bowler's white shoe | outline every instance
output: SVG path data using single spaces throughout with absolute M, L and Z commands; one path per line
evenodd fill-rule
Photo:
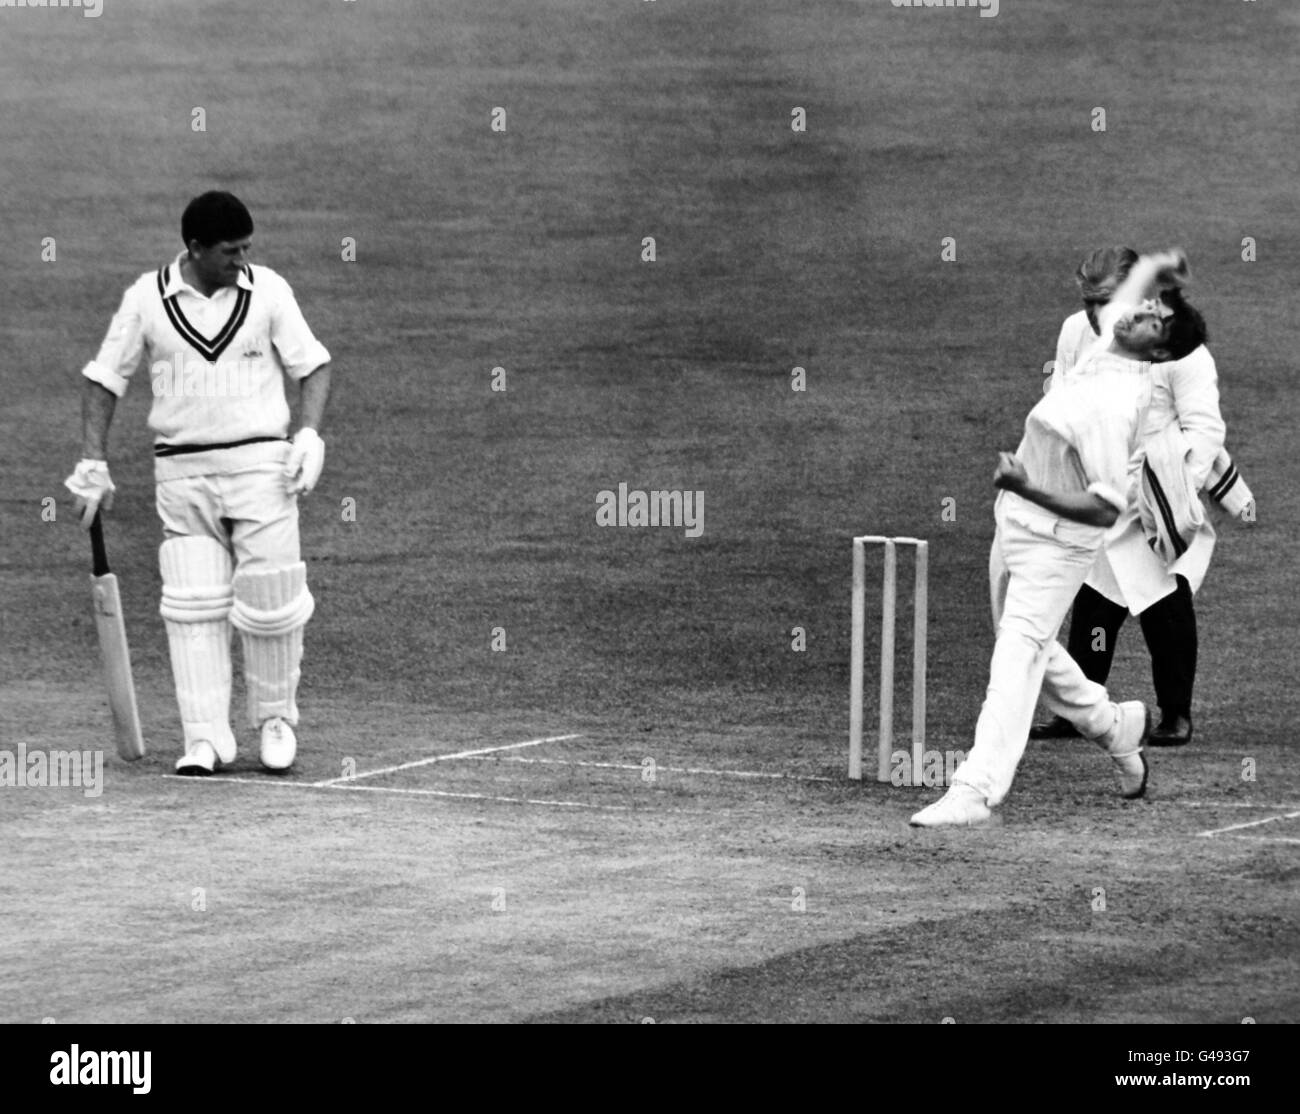
M 260 758 L 262 765 L 269 770 L 279 771 L 288 770 L 293 763 L 296 753 L 296 738 L 291 726 L 281 717 L 274 717 L 262 723 Z
M 910 825 L 919 827 L 968 826 L 981 824 L 989 820 L 992 814 L 984 798 L 977 790 L 965 785 L 958 784 L 953 786 L 937 801 L 913 815 L 910 820 Z
M 1148 783 L 1149 769 L 1143 750 L 1151 729 L 1151 719 L 1146 705 L 1139 700 L 1117 704 L 1117 716 L 1114 728 L 1099 740 L 1115 763 L 1119 775 L 1122 796 L 1126 799 L 1136 799 L 1144 796 Z
M 219 761 L 217 753 L 212 744 L 205 740 L 199 740 L 190 744 L 190 749 L 176 761 L 176 774 L 187 776 L 207 776 L 213 773 Z

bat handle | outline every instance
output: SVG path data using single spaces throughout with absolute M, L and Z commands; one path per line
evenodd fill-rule
M 100 512 L 97 511 L 89 530 L 92 547 L 93 563 L 93 575 L 98 576 L 107 575 L 110 571 L 107 558 Z

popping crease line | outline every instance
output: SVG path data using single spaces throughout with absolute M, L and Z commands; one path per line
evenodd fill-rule
M 367 792 L 406 795 L 434 796 L 446 798 L 586 809 L 606 811 L 631 811 L 630 807 L 595 803 L 513 797 L 426 789 L 339 784 L 294 782 L 255 777 L 235 777 L 216 775 L 199 778 L 174 774 L 164 774 L 164 778 L 196 783 L 214 783 L 248 785 L 263 787 L 350 792 Z
M 681 767 L 656 765 L 656 771 L 696 775 L 794 781 L 837 782 L 842 779 L 815 775 L 800 775 L 771 772 Z M 646 768 L 640 764 L 585 761 L 581 760 L 528 758 L 519 756 L 506 756 L 501 758 L 466 756 L 484 761 L 513 762 L 523 764 L 543 764 L 638 771 Z
M 1289 820 L 1300 817 L 1300 810 L 1288 813 L 1275 815 L 1258 820 L 1231 825 L 1218 829 L 1209 830 L 1197 833 L 1199 837 L 1209 837 L 1256 827 L 1281 820 Z
M 437 755 L 406 763 L 312 783 L 313 787 L 326 787 L 418 767 L 438 762 L 540 745 L 551 742 L 564 741 L 583 737 L 579 734 L 567 734 L 528 740 L 523 742 L 493 747 L 480 748 L 443 755 Z

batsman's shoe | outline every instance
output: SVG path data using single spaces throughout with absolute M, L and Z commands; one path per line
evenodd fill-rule
M 274 771 L 284 771 L 292 766 L 296 753 L 296 738 L 291 726 L 281 717 L 274 717 L 265 721 L 261 727 L 261 742 L 260 759 L 262 764 L 266 769 Z
M 1145 794 L 1149 777 L 1149 767 L 1142 750 L 1150 733 L 1151 721 L 1147 706 L 1142 701 L 1129 701 L 1117 705 L 1116 723 L 1110 732 L 1100 740 L 1115 764 L 1119 775 L 1122 795 L 1126 799 L 1137 799 Z
M 969 826 L 981 824 L 990 820 L 992 814 L 983 796 L 977 791 L 965 785 L 954 785 L 937 801 L 913 815 L 910 820 L 911 826 L 924 827 L 959 826 Z
M 187 776 L 207 776 L 213 773 L 219 762 L 217 752 L 211 743 L 205 740 L 199 740 L 192 743 L 186 753 L 177 760 L 176 767 L 177 774 Z

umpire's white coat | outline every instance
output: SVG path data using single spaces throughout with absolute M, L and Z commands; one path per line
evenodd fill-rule
M 1208 517 L 1172 571 L 1150 547 L 1133 501 L 1111 530 L 1085 582 L 1102 595 L 1137 615 L 1177 589 L 1174 571 L 1188 579 L 1192 592 L 1197 591 L 1204 580 L 1215 544 L 1215 532 Z M 1150 364 L 1152 396 L 1144 425 L 1143 439 L 1178 421 L 1190 446 L 1188 465 L 1197 489 L 1203 487 L 1215 459 L 1224 444 L 1226 429 L 1220 410 L 1215 362 L 1203 345 L 1182 360 Z M 1051 383 L 1052 387 L 1065 380 L 1085 349 L 1096 340 L 1085 311 L 1080 311 L 1065 320 L 1057 343 L 1056 366 Z M 1136 476 L 1144 453 L 1140 447 L 1132 462 L 1131 474 Z

